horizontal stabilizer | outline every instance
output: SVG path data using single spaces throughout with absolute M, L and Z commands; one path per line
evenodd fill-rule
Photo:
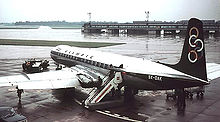
M 208 63 L 206 64 L 207 70 L 207 77 L 209 81 L 213 80 L 220 77 L 220 64 L 212 63 Z

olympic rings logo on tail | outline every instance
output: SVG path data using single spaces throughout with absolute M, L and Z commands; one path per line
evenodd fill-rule
M 194 63 L 202 57 L 203 57 L 203 53 L 201 53 L 204 47 L 203 41 L 201 39 L 197 39 L 199 35 L 199 31 L 196 27 L 192 27 L 189 32 L 189 37 L 190 35 L 188 42 L 189 40 L 189 44 L 190 48 L 189 46 L 188 60 L 192 63 Z M 195 30 L 196 34 L 192 34 L 192 31 Z M 198 43 L 202 44 L 201 45 L 201 47 L 197 47 L 199 46 Z

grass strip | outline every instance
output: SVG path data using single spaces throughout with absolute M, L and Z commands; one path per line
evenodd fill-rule
M 78 47 L 91 48 L 96 48 L 110 46 L 125 44 L 126 43 L 115 43 L 99 42 L 85 42 L 69 41 L 55 41 L 39 40 L 28 40 L 12 39 L 0 39 L 0 45 L 12 45 L 29 46 L 48 46 L 53 47 L 59 45 L 66 45 Z
M 0 27 L 0 29 L 38 29 L 38 27 Z

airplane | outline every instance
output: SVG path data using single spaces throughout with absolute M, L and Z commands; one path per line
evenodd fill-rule
M 213 79 L 220 77 L 220 65 L 213 63 L 206 63 L 205 52 L 205 45 L 203 33 L 203 25 L 201 21 L 195 18 L 191 18 L 188 22 L 188 24 L 185 41 L 183 47 L 181 58 L 177 64 L 167 64 L 144 59 L 103 52 L 88 48 L 83 48 L 73 47 L 66 45 L 59 45 L 53 48 L 50 54 L 52 59 L 57 63 L 70 67 L 59 70 L 32 74 L 23 74 L 15 76 L 10 76 L 0 77 L 0 86 L 16 86 L 20 89 L 58 89 L 73 88 L 81 86 L 87 88 L 91 87 L 93 91 L 89 97 L 85 100 L 86 104 L 91 103 L 97 103 L 108 93 L 113 89 L 120 89 L 121 87 L 125 87 L 125 92 L 128 97 L 135 95 L 140 90 L 162 90 L 181 89 L 199 86 L 209 85 Z M 100 87 L 95 84 L 88 84 L 98 80 L 99 76 L 103 81 Z

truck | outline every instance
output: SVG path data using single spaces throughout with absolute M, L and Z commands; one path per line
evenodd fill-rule
M 37 60 L 33 58 L 34 59 L 29 59 L 22 64 L 23 71 L 27 73 L 35 73 L 42 72 L 48 70 L 49 62 L 50 61 L 44 60 Z

